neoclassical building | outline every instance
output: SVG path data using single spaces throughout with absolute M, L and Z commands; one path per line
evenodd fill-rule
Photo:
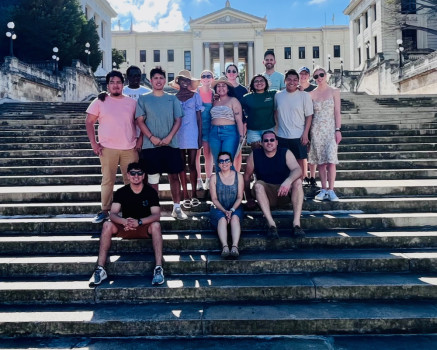
M 117 13 L 111 7 L 107 0 L 80 0 L 82 9 L 87 19 L 94 18 L 95 22 L 98 27 L 98 33 L 100 38 L 99 45 L 100 50 L 103 52 L 103 57 L 99 67 L 94 74 L 97 76 L 103 76 L 112 70 L 112 50 L 111 27 L 111 18 L 117 17 Z M 91 51 L 94 48 L 90 48 Z
M 168 80 L 172 80 L 175 75 L 182 69 L 187 69 L 191 71 L 193 76 L 198 77 L 203 69 L 210 69 L 218 76 L 224 72 L 226 65 L 232 62 L 238 63 L 240 70 L 245 72 L 244 84 L 248 84 L 253 75 L 265 71 L 262 63 L 265 50 L 270 49 L 274 50 L 277 62 L 276 70 L 282 72 L 292 68 L 299 69 L 302 65 L 311 68 L 320 65 L 332 70 L 340 69 L 342 64 L 345 69 L 349 69 L 349 59 L 350 55 L 349 42 L 349 26 L 328 26 L 317 28 L 296 29 L 292 28 L 274 29 L 266 29 L 267 20 L 233 8 L 227 0 L 224 8 L 196 19 L 191 19 L 189 23 L 190 29 L 186 31 L 160 32 L 112 31 L 112 46 L 124 52 L 127 62 L 121 66 L 121 70 L 125 71 L 128 65 L 138 65 L 147 75 L 151 68 L 157 65 L 163 66 L 168 73 Z
M 399 8 L 395 8 L 392 2 L 385 0 L 351 0 L 344 12 L 350 19 L 350 48 L 350 61 L 352 70 L 362 70 L 368 59 L 373 59 L 378 53 L 382 54 L 385 60 L 399 60 L 399 53 L 395 51 L 398 49 L 398 39 L 402 40 L 402 44 L 406 53 L 413 54 L 416 52 L 423 52 L 427 50 L 437 50 L 437 36 L 428 32 L 406 27 L 402 31 L 397 23 L 405 22 L 417 27 L 428 27 L 437 31 L 437 20 L 435 14 L 432 16 L 426 14 L 426 9 L 420 9 L 415 0 L 401 0 Z

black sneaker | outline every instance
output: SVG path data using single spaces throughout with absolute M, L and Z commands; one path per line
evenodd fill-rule
M 296 225 L 297 226 L 294 226 L 292 231 L 292 235 L 296 237 L 303 237 L 305 236 L 305 232 L 304 231 L 300 226 Z
M 309 180 L 309 187 L 313 188 L 317 188 L 318 187 L 316 181 L 314 177 L 311 177 Z
M 303 179 L 303 187 L 310 187 L 311 183 L 310 182 L 310 178 L 306 177 Z
M 267 238 L 270 239 L 279 239 L 278 231 L 276 226 L 270 226 L 267 231 Z

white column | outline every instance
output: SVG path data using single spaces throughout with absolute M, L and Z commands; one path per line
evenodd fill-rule
M 254 73 L 253 74 L 254 64 L 254 60 L 253 53 L 254 43 L 250 41 L 249 43 L 248 41 L 248 57 L 247 70 L 248 80 L 249 82 L 252 80 Z
M 225 69 L 225 65 L 224 48 L 224 44 L 225 43 L 221 42 L 219 44 L 219 51 L 220 69 L 220 76 L 222 75 Z
M 361 39 L 359 45 L 361 48 L 361 64 L 359 68 L 359 69 L 363 69 L 364 65 L 365 67 L 367 57 L 366 56 L 366 49 L 364 39 L 365 19 L 363 14 L 362 16 L 361 14 L 359 23 L 360 27 L 360 37 Z
M 210 51 L 210 43 L 208 42 L 204 42 L 204 58 L 205 56 L 204 63 L 204 68 L 202 69 L 211 70 L 211 66 Z
M 233 61 L 238 67 L 238 59 L 239 61 L 238 52 L 239 48 L 238 50 L 239 43 L 237 42 L 235 42 L 233 43 L 234 47 L 234 56 Z
M 191 71 L 192 76 L 197 77 L 199 77 L 201 72 L 204 65 L 203 58 L 203 44 L 201 40 L 194 40 L 193 43 L 193 50 L 191 53 L 191 58 L 192 62 Z

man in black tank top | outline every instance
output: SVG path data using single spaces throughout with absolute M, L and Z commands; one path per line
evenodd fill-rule
M 255 206 L 254 196 L 255 197 L 267 221 L 269 227 L 267 231 L 267 237 L 273 239 L 279 238 L 276 225 L 271 213 L 271 207 L 285 205 L 291 201 L 293 205 L 293 212 L 294 214 L 292 235 L 303 237 L 305 234 L 300 225 L 300 218 L 304 196 L 302 186 L 301 173 L 301 169 L 296 159 L 290 150 L 283 148 L 278 148 L 278 141 L 275 133 L 271 131 L 265 131 L 262 136 L 261 149 L 255 149 L 248 158 L 244 176 L 247 204 L 249 208 Z M 254 172 L 257 180 L 250 191 L 250 178 Z

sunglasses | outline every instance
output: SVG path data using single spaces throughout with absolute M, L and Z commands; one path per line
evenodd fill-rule
M 318 79 L 319 75 L 321 78 L 325 77 L 325 73 L 319 73 L 321 74 L 317 74 L 313 76 L 314 79 Z
M 140 170 L 141 171 L 135 171 L 131 170 L 130 172 L 129 170 L 129 174 L 132 176 L 139 175 L 137 176 L 141 176 L 145 173 L 144 172 Z
M 228 159 L 219 159 L 218 162 L 219 164 L 223 164 L 226 163 L 226 164 L 231 162 L 230 158 L 226 158 Z
M 208 74 L 204 75 L 201 75 L 201 78 L 204 79 L 208 79 L 212 78 L 212 75 Z
M 237 73 L 237 71 L 235 70 L 227 70 L 227 73 Z
M 254 84 L 260 84 L 265 83 L 265 81 L 261 79 L 262 80 L 256 80 L 255 79 Z
M 272 138 L 268 139 L 263 139 L 263 142 L 266 143 L 270 142 L 274 142 L 277 140 L 275 138 Z

